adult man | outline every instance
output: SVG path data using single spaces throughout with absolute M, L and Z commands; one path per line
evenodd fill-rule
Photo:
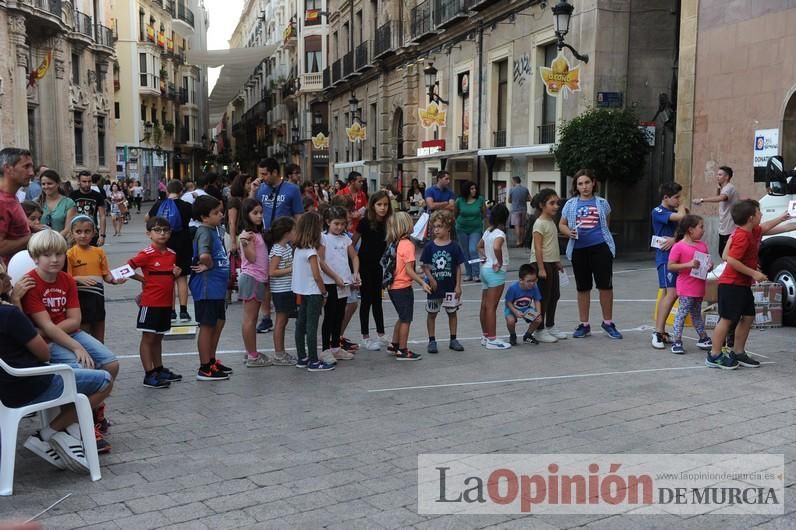
M 727 166 L 720 166 L 717 172 L 717 195 L 714 197 L 700 198 L 694 199 L 694 204 L 699 205 L 706 203 L 719 203 L 719 255 L 723 255 L 724 249 L 730 236 L 736 227 L 732 219 L 731 212 L 733 206 L 738 202 L 738 198 L 736 189 L 730 181 L 733 175 L 733 170 Z
M 16 252 L 25 249 L 31 234 L 26 215 L 16 197 L 17 191 L 23 186 L 27 185 L 33 176 L 33 164 L 30 151 L 17 148 L 5 148 L 0 151 L 0 169 L 4 178 L 0 182 L 0 255 L 6 264 Z
M 454 211 L 455 194 L 449 189 L 450 183 L 450 174 L 444 170 L 438 172 L 436 176 L 436 185 L 428 187 L 424 196 L 426 203 L 426 207 L 429 214 L 437 210 L 444 209 Z
M 286 167 L 286 174 L 289 181 L 297 185 L 300 185 L 301 179 L 301 169 L 298 165 L 290 163 Z
M 207 176 L 200 176 L 197 181 L 197 187 L 194 189 L 188 189 L 190 188 L 187 184 L 194 184 L 192 183 L 186 183 L 186 191 L 180 198 L 183 201 L 191 205 L 195 202 L 196 198 L 208 194 L 205 190 L 208 180 Z M 201 222 L 196 220 L 191 217 L 189 224 L 191 237 L 192 240 L 197 229 L 201 224 Z
M 366 216 L 368 200 L 366 193 L 362 190 L 363 186 L 364 178 L 359 172 L 351 171 L 348 176 L 347 181 L 347 186 L 339 191 L 337 195 L 351 195 L 354 201 L 354 210 L 352 214 L 351 226 L 349 226 L 349 231 L 356 233 L 357 227 L 360 220 Z
M 26 187 L 25 185 L 17 191 L 16 196 L 20 203 L 27 200 L 34 201 L 41 195 L 42 190 L 39 181 L 41 174 L 50 168 L 44 165 L 40 165 L 36 170 L 34 176 Z
M 104 246 L 106 235 L 106 217 L 105 198 L 100 192 L 92 189 L 92 174 L 88 171 L 81 171 L 78 175 L 78 188 L 71 193 L 70 198 L 75 202 L 77 213 L 86 215 L 92 218 L 96 226 L 99 226 L 99 233 L 95 235 L 91 243 L 94 246 Z
M 514 227 L 515 231 L 515 243 L 518 248 L 523 246 L 524 238 L 525 226 L 527 218 L 527 203 L 531 201 L 531 196 L 528 188 L 521 184 L 521 178 L 517 176 L 512 177 L 513 185 L 508 195 L 508 201 L 511 205 L 511 223 Z

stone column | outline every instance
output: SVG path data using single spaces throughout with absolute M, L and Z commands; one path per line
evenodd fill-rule
M 11 41 L 14 48 L 12 52 L 16 60 L 13 72 L 13 85 L 12 89 L 13 105 L 12 111 L 13 115 L 13 138 L 15 147 L 24 148 L 29 148 L 27 112 L 27 87 L 28 65 L 28 52 L 29 48 L 26 42 L 26 24 L 24 16 L 9 13 L 8 18 Z
M 66 40 L 60 36 L 54 36 L 49 43 L 53 50 L 53 63 L 45 79 L 48 86 L 53 88 L 53 96 L 50 100 L 49 109 L 49 115 L 54 123 L 53 131 L 49 133 L 43 130 L 43 139 L 46 134 L 53 134 L 52 143 L 53 156 L 58 168 L 62 175 L 70 175 L 73 168 L 73 132 L 70 127 L 71 121 L 69 114 L 71 110 L 70 92 L 69 81 L 65 74 L 65 55 L 69 52 Z M 46 116 L 42 115 L 42 124 L 47 123 Z

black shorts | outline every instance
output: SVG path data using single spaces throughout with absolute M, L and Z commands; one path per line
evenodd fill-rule
M 271 294 L 274 307 L 276 312 L 281 313 L 287 313 L 293 317 L 297 311 L 296 296 L 293 292 L 272 292 Z
M 104 296 L 97 293 L 87 292 L 78 290 L 78 295 L 81 312 L 81 324 L 91 324 L 105 321 L 106 316 Z
M 219 321 L 226 321 L 226 301 L 222 299 L 220 300 L 206 300 L 194 301 L 195 321 L 201 326 L 216 326 Z
M 754 296 L 750 287 L 746 286 L 726 284 L 718 284 L 718 311 L 720 318 L 726 319 L 735 322 L 739 321 L 742 316 L 755 316 L 755 307 Z
M 612 289 L 612 276 L 613 256 L 606 242 L 598 245 L 573 250 L 572 261 L 573 270 L 576 282 L 576 287 L 577 291 L 590 291 L 592 288 L 592 276 L 597 289 L 606 290 Z
M 136 328 L 141 331 L 159 334 L 163 334 L 167 332 L 171 329 L 171 308 L 157 307 L 151 307 L 141 306 L 139 310 Z
M 412 322 L 413 318 L 414 294 L 411 286 L 405 288 L 388 290 L 388 293 L 398 315 L 398 320 L 403 323 L 407 323 Z
M 189 276 L 193 253 L 192 244 L 192 240 L 188 231 L 184 230 L 172 234 L 166 246 L 176 253 L 176 266 L 181 269 L 180 276 Z

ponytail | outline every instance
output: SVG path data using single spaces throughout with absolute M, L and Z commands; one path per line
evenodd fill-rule
M 696 228 L 704 219 L 700 216 L 692 214 L 688 214 L 679 223 L 675 233 L 675 241 L 681 241 L 685 236 L 691 228 Z

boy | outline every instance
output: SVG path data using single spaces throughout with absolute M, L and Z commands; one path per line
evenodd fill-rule
M 761 224 L 762 214 L 757 201 L 748 199 L 739 202 L 731 209 L 732 220 L 738 227 L 733 234 L 727 252 L 727 265 L 719 279 L 718 294 L 718 309 L 720 320 L 713 332 L 712 341 L 712 350 L 706 356 L 705 363 L 708 367 L 726 369 L 736 369 L 740 366 L 755 368 L 760 366 L 759 362 L 749 357 L 745 352 L 746 341 L 754 319 L 755 307 L 751 286 L 753 282 L 767 281 L 767 276 L 758 270 L 758 247 L 763 233 L 768 233 L 778 224 L 789 218 L 788 213 Z M 737 321 L 737 326 L 735 334 L 734 349 L 738 352 L 730 351 L 724 354 L 721 349 L 731 325 Z
M 76 281 L 63 270 L 68 245 L 61 234 L 52 230 L 45 230 L 35 234 L 28 243 L 28 250 L 37 267 L 26 274 L 34 283 L 22 299 L 22 308 L 48 343 L 51 362 L 67 364 L 76 369 L 82 368 L 104 370 L 110 374 L 111 385 L 118 375 L 119 364 L 115 356 L 102 343 L 80 328 L 81 312 Z M 96 418 L 95 434 L 98 452 L 107 454 L 112 448 L 100 432 L 104 425 L 103 418 Z
M 343 336 L 358 306 L 360 294 L 358 288 L 352 288 L 347 301 L 340 334 L 340 347 L 345 350 L 351 353 L 355 353 L 359 350 L 359 345 L 351 341 Z M 355 203 L 352 195 L 336 195 L 331 199 L 330 206 L 340 206 L 346 209 L 347 212 L 348 222 L 346 234 L 353 239 L 353 228 L 355 225 L 353 215 Z M 361 242 L 357 241 L 353 245 L 358 252 Z
M 141 269 L 144 275 L 137 273 L 132 278 L 143 283 L 141 300 L 136 327 L 142 332 L 140 347 L 140 355 L 145 374 L 143 386 L 156 389 L 168 388 L 172 382 L 179 382 L 183 377 L 162 366 L 162 341 L 164 334 L 171 329 L 171 316 L 174 293 L 174 278 L 181 275 L 181 268 L 176 265 L 177 256 L 174 250 L 166 247 L 171 233 L 170 221 L 165 218 L 156 216 L 148 219 L 146 223 L 147 235 L 151 242 L 150 246 L 142 250 L 127 262 L 132 269 Z
M 516 323 L 521 320 L 528 322 L 529 326 L 523 337 L 523 342 L 528 342 L 534 344 L 539 344 L 533 333 L 538 327 L 541 322 L 541 293 L 537 285 L 537 270 L 534 264 L 523 264 L 519 270 L 519 280 L 510 286 L 505 295 L 505 303 L 504 314 L 510 337 L 509 341 L 512 346 L 517 345 L 517 338 L 515 330 Z
M 219 226 L 223 220 L 223 204 L 217 199 L 207 194 L 197 197 L 193 205 L 193 218 L 200 223 L 193 241 L 193 263 L 189 286 L 194 302 L 195 320 L 199 324 L 198 345 L 200 367 L 197 373 L 197 380 L 204 381 L 227 380 L 233 371 L 219 362 L 215 357 L 218 344 L 226 320 L 225 309 L 225 301 L 229 272 L 229 263 L 222 239 L 219 234 Z
M 457 339 L 457 312 L 459 307 L 462 292 L 461 283 L 461 266 L 465 260 L 463 252 L 457 242 L 451 242 L 451 231 L 454 221 L 452 213 L 448 210 L 437 210 L 429 217 L 434 236 L 433 240 L 424 247 L 420 260 L 423 265 L 423 269 L 433 291 L 427 295 L 427 328 L 429 339 L 427 350 L 430 354 L 438 354 L 438 349 L 435 336 L 435 319 L 443 306 L 448 316 L 450 334 L 449 349 L 456 351 L 464 351 L 463 347 Z M 443 305 L 447 293 L 455 293 L 455 305 Z
M 668 335 L 665 331 L 666 321 L 677 298 L 676 287 L 677 273 L 668 271 L 668 262 L 669 252 L 675 241 L 674 235 L 678 224 L 688 212 L 684 204 L 680 204 L 682 186 L 674 182 L 662 184 L 659 189 L 661 197 L 661 204 L 653 209 L 651 213 L 653 236 L 666 238 L 660 247 L 656 247 L 656 264 L 659 288 L 665 290 L 665 294 L 658 300 L 656 326 L 651 338 L 652 347 L 656 349 L 664 349 Z

